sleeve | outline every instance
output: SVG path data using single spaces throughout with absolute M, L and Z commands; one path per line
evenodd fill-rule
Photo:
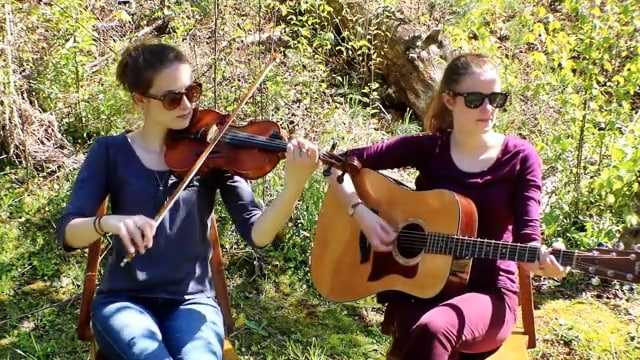
M 425 135 L 405 135 L 364 147 L 356 148 L 347 151 L 342 155 L 353 156 L 361 163 L 362 167 L 374 170 L 394 169 L 408 167 L 416 167 L 419 162 L 424 160 L 424 156 L 429 153 L 429 147 L 432 141 L 431 136 Z
M 70 221 L 76 218 L 83 218 L 95 216 L 97 210 L 108 194 L 107 166 L 108 162 L 108 158 L 106 142 L 106 138 L 98 138 L 90 148 L 80 168 L 73 186 L 71 192 L 70 196 L 63 214 L 57 221 L 56 236 L 62 247 L 67 253 L 76 249 L 68 246 L 65 242 L 65 234 L 66 228 Z
M 262 212 L 262 208 L 258 203 L 248 182 L 239 176 L 233 175 L 225 171 L 219 171 L 212 178 L 220 192 L 221 198 L 226 208 L 230 215 L 236 229 L 242 238 L 251 246 L 256 248 L 251 235 L 252 231 L 253 225 Z
M 541 243 L 540 207 L 542 187 L 542 164 L 539 155 L 533 146 L 529 144 L 525 149 L 519 159 L 519 163 L 514 196 L 514 210 L 513 241 L 519 243 Z

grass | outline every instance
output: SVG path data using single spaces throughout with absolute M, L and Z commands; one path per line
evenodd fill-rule
M 282 239 L 266 250 L 256 254 L 246 248 L 228 228 L 230 223 L 222 211 L 220 222 L 225 258 L 228 262 L 228 280 L 233 311 L 236 321 L 236 331 L 230 336 L 243 359 L 382 359 L 390 341 L 378 329 L 383 309 L 370 298 L 353 303 L 335 304 L 320 298 L 310 282 L 304 258 L 282 256 L 288 251 L 299 255 L 301 248 L 311 246 L 309 238 L 298 239 L 294 220 Z M 0 209 L 0 275 L 0 359 L 27 359 L 76 360 L 87 359 L 88 345 L 74 338 L 84 261 L 84 251 L 63 255 L 54 238 L 52 223 L 58 214 L 65 193 L 51 182 L 42 182 L 18 172 L 5 173 L 1 181 L 5 188 L 11 184 L 22 184 L 14 190 L 30 196 L 18 196 L 6 192 L 1 198 L 6 203 L 8 195 L 17 200 Z M 561 284 L 537 280 L 535 294 L 538 347 L 530 351 L 532 359 L 637 359 L 640 355 L 640 329 L 635 318 L 640 308 L 640 300 L 634 293 L 608 285 L 592 286 L 584 277 L 572 276 Z M 301 208 L 295 219 L 301 219 L 304 214 Z M 310 184 L 321 186 L 317 179 Z

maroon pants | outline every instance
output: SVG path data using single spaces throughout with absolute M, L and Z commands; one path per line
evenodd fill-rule
M 444 360 L 457 358 L 459 353 L 485 353 L 497 349 L 509 336 L 515 323 L 518 300 L 517 294 L 507 291 L 500 291 L 493 293 L 470 292 L 450 299 L 400 300 L 388 302 L 382 329 L 391 334 L 394 339 L 387 359 L 410 360 Z

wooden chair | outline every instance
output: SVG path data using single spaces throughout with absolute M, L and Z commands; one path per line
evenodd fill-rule
M 460 360 L 529 360 L 528 350 L 536 347 L 535 321 L 534 316 L 533 293 L 531 282 L 531 275 L 525 270 L 521 268 L 518 273 L 520 290 L 519 294 L 520 304 L 520 311 L 516 325 L 511 334 L 503 344 L 496 351 L 489 355 L 485 356 L 475 356 L 472 354 L 461 354 Z
M 91 346 L 90 353 L 92 360 L 107 360 L 100 351 L 92 333 L 90 315 L 91 307 L 91 303 L 94 297 L 96 288 L 100 254 L 101 254 L 101 239 L 98 239 L 88 247 L 87 265 L 85 271 L 82 296 L 77 331 L 78 340 L 90 342 Z M 216 296 L 222 312 L 225 330 L 227 336 L 233 332 L 234 328 L 234 322 L 231 311 L 220 245 L 215 218 L 212 217 L 211 231 L 209 235 L 213 252 L 211 261 L 212 279 L 215 288 Z M 224 360 L 240 360 L 229 339 L 225 338 L 224 342 L 223 357 Z M 106 213 L 107 199 L 101 205 L 98 211 L 97 215 L 102 215 Z
M 533 293 L 531 282 L 531 275 L 525 270 L 521 268 L 518 272 L 520 292 L 519 291 L 520 309 L 518 319 L 516 325 L 508 339 L 496 350 L 489 353 L 477 354 L 473 354 L 459 353 L 458 360 L 529 360 L 528 350 L 536 347 L 536 340 L 534 316 Z M 393 360 L 393 357 L 388 357 L 387 360 Z

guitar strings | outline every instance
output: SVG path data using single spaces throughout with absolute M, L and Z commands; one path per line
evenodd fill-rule
M 483 257 L 487 255 L 490 258 L 500 259 L 501 256 L 510 255 L 516 257 L 521 250 L 525 252 L 524 258 L 525 262 L 536 262 L 539 257 L 539 245 L 510 243 L 452 235 L 441 233 L 427 233 L 409 230 L 401 230 L 397 238 L 404 241 L 398 246 L 402 249 L 419 250 L 428 253 L 439 254 L 438 250 L 444 251 L 447 250 L 455 255 L 459 253 L 469 253 L 475 250 L 476 257 Z M 565 260 L 569 260 L 566 265 L 588 268 L 594 271 L 601 270 L 607 273 L 613 271 L 613 274 L 623 275 L 629 282 L 629 275 L 635 278 L 632 273 L 608 268 L 600 265 L 585 261 L 585 259 L 594 259 L 605 258 L 609 260 L 634 260 L 629 256 L 595 255 L 590 252 L 575 250 L 559 250 L 553 250 L 559 252 L 561 264 Z M 482 256 L 478 256 L 478 250 L 482 244 L 487 244 L 491 244 L 491 250 L 482 250 Z M 529 255 L 529 250 L 534 250 L 535 258 L 531 259 Z M 473 242 L 465 246 L 464 240 L 470 240 Z M 604 274 L 605 277 L 611 277 L 614 275 Z M 452 241 L 447 242 L 447 238 L 452 238 Z M 496 245 L 499 249 L 494 249 Z M 594 275 L 592 271 L 588 271 Z

